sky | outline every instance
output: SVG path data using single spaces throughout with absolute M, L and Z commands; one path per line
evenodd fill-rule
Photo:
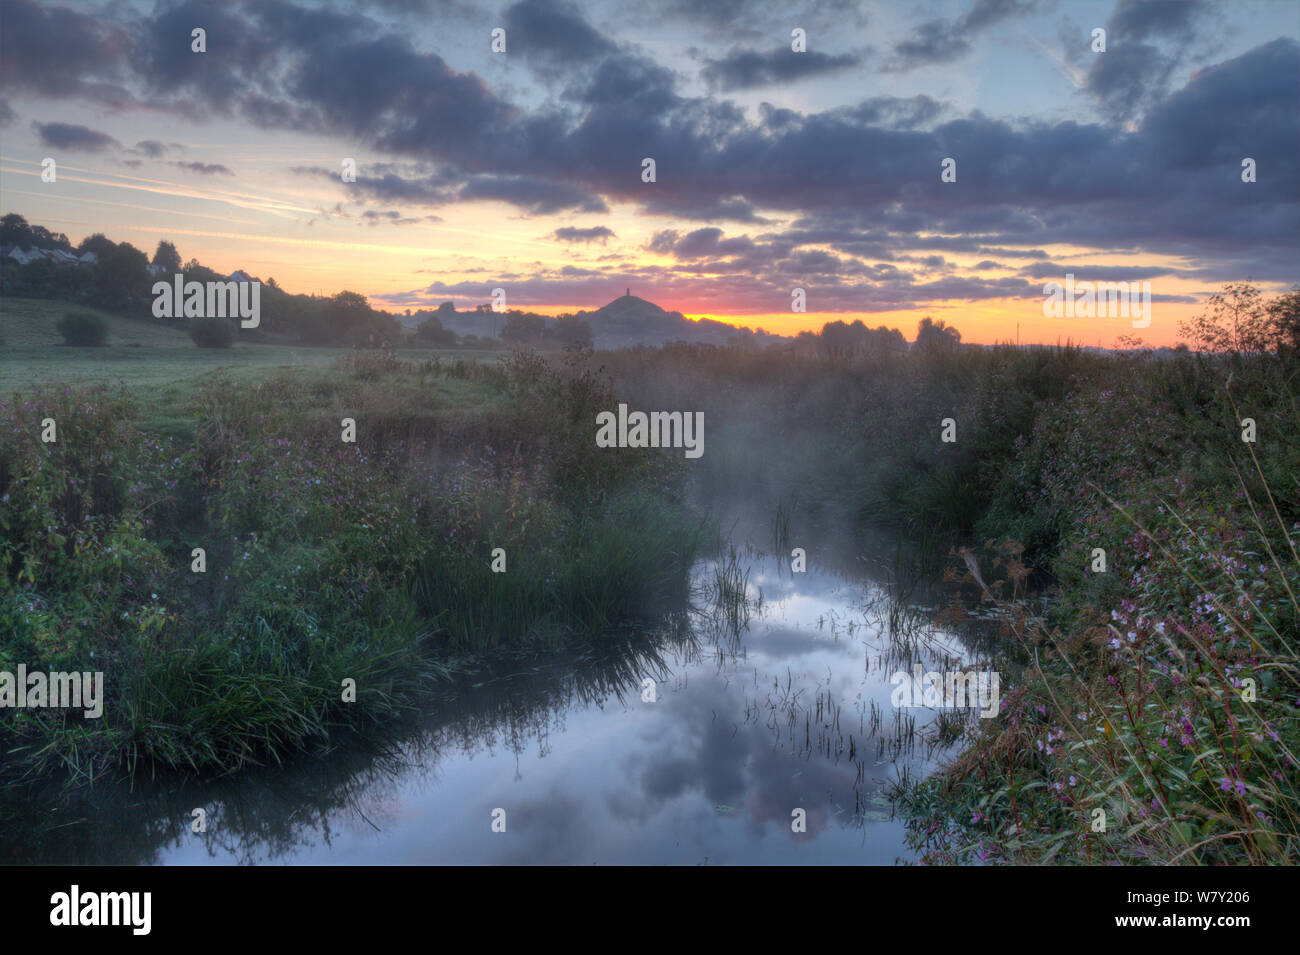
M 1164 346 L 1224 283 L 1248 279 L 1274 295 L 1300 282 L 1300 2 L 981 0 L 903 3 L 778 0 L 615 2 L 423 0 L 40 3 L 0 0 L 0 208 L 78 240 L 96 231 L 152 252 L 161 238 L 222 273 L 240 269 L 296 293 L 360 292 L 386 310 L 488 303 L 501 287 L 507 306 L 552 314 L 599 307 L 626 290 L 683 314 L 790 334 L 836 319 L 900 328 L 910 339 L 923 314 L 954 324 L 968 341 L 1113 343 L 1123 334 Z M 1151 325 L 1136 331 L 1130 317 L 1044 316 L 1045 283 L 1150 281 Z M 56 181 L 41 181 L 44 159 L 56 161 Z M 654 182 L 643 181 L 644 159 L 655 160 Z M 1242 181 L 1245 158 L 1254 159 L 1254 182 Z M 344 160 L 355 161 L 355 182 L 343 181 Z M 205 52 L 194 51 L 194 29 L 204 29 Z M 805 311 L 795 311 L 793 289 L 804 289 Z

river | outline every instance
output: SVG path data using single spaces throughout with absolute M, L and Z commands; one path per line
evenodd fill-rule
M 879 581 L 810 564 L 806 572 L 792 573 L 788 561 L 747 548 L 695 565 L 693 611 L 673 614 L 654 633 L 612 634 L 599 648 L 548 655 L 504 657 L 433 701 L 421 717 L 385 743 L 350 744 L 222 781 L 128 791 L 101 784 L 74 805 L 42 810 L 19 851 L 29 861 L 73 863 L 524 864 L 891 864 L 912 858 L 885 792 L 900 773 L 925 776 L 946 751 L 931 742 L 937 711 L 891 707 L 891 674 L 920 660 L 929 668 L 964 659 L 962 642 L 899 604 Z M 203 810 L 203 832 L 194 832 L 194 808 Z

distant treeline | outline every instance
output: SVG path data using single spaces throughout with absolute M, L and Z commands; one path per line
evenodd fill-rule
M 408 312 L 400 319 L 389 312 L 373 308 L 363 294 L 346 290 L 327 296 L 288 293 L 271 277 L 262 282 L 259 327 L 237 330 L 238 338 L 280 343 L 376 347 L 410 345 L 441 347 L 517 347 L 543 350 L 593 347 L 593 330 L 585 312 L 549 316 L 515 309 L 497 314 L 487 303 L 459 313 L 452 302 L 444 302 L 435 310 Z M 228 277 L 191 259 L 185 263 L 173 242 L 160 240 L 152 258 L 127 242 L 116 243 L 97 232 L 74 246 L 65 235 L 27 222 L 23 216 L 11 213 L 0 218 L 0 295 L 57 299 L 88 304 L 130 317 L 151 318 L 152 286 L 158 280 L 181 272 L 187 282 L 227 281 Z M 827 322 L 819 332 L 804 331 L 793 339 L 798 350 L 834 358 L 910 348 L 901 331 L 880 326 L 873 329 L 860 320 Z M 918 323 L 916 346 L 954 349 L 961 345 L 961 333 L 941 320 L 934 322 L 927 316 Z M 91 252 L 93 260 L 67 264 L 41 257 L 24 264 L 9 256 L 10 249 L 57 251 L 81 258 Z M 459 334 L 448 325 L 463 324 L 466 314 L 483 317 L 481 334 Z

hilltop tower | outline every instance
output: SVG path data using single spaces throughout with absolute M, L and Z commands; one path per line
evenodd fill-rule
M 629 286 L 626 290 L 626 297 L 630 297 L 630 288 Z

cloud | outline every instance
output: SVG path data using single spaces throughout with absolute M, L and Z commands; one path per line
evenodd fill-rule
M 428 218 L 438 221 L 442 221 L 437 216 L 425 217 L 407 217 L 397 210 L 365 210 L 359 217 L 361 221 L 370 226 L 374 226 L 382 224 L 395 225 L 406 225 L 417 224 Z
M 1021 268 L 1018 273 L 1029 278 L 1059 280 L 1067 274 L 1073 275 L 1076 281 L 1128 282 L 1133 281 L 1141 281 L 1164 276 L 1182 277 L 1184 273 L 1179 269 L 1166 267 L 1114 266 L 1092 266 L 1046 262 Z
M 769 52 L 733 48 L 724 58 L 709 61 L 700 74 L 711 88 L 726 91 L 786 83 L 814 76 L 827 75 L 858 66 L 862 63 L 862 56 L 855 54 L 832 55 L 816 51 L 797 53 L 787 47 Z
M 885 126 L 897 129 L 909 129 L 929 123 L 947 110 L 947 106 L 922 93 L 909 98 L 886 96 L 869 98 L 853 106 L 844 108 L 839 111 L 842 115 L 864 124 Z
M 402 202 L 419 205 L 442 205 L 455 201 L 457 180 L 445 174 L 430 174 L 423 176 L 404 176 L 375 165 L 378 175 L 370 171 L 371 167 L 363 164 L 358 167 L 356 182 L 343 183 L 340 172 L 318 167 L 291 167 L 290 171 L 298 175 L 309 176 L 331 181 L 350 193 L 387 202 Z
M 973 36 L 991 26 L 1031 12 L 1037 4 L 1020 0 L 977 0 L 968 13 L 954 20 L 938 18 L 924 21 L 915 28 L 910 36 L 893 45 L 894 57 L 883 67 L 886 72 L 903 72 L 922 66 L 950 62 L 963 56 L 971 49 Z
M 43 6 L 30 0 L 6 0 L 3 10 L 3 27 L 0 31 L 0 87 L 12 93 L 25 93 L 50 98 L 77 97 L 93 103 L 118 107 L 133 104 L 134 98 L 123 85 L 130 71 L 126 65 L 133 43 L 130 30 L 126 26 L 59 6 Z
M 615 237 L 615 233 L 606 226 L 596 226 L 591 228 L 563 227 L 556 229 L 553 235 L 559 241 L 574 243 L 589 243 L 598 241 L 605 245 L 609 238 Z
M 1112 32 L 1119 34 L 1123 38 L 1142 40 L 1155 36 L 1189 37 L 1193 34 L 1197 21 L 1210 10 L 1210 5 L 1204 0 L 1119 0 L 1107 23 L 1108 41 Z
M 559 0 L 522 0 L 506 9 L 504 16 L 508 52 L 529 60 L 563 68 L 572 68 L 573 64 L 592 62 L 602 56 L 616 51 L 617 46 L 589 24 L 575 5 Z
M 78 150 L 88 152 L 102 152 L 108 149 L 120 149 L 121 145 L 116 139 L 104 133 L 93 130 L 81 125 L 55 122 L 49 123 L 32 122 L 32 127 L 38 134 L 42 144 L 57 149 Z
M 695 230 L 683 236 L 675 230 L 664 230 L 656 233 L 646 245 L 647 250 L 684 259 L 696 259 L 708 256 L 729 256 L 751 251 L 755 248 L 754 242 L 746 236 L 722 240 L 723 230 L 715 226 Z
M 1093 55 L 1084 86 L 1095 98 L 1106 115 L 1117 121 L 1126 121 L 1147 111 L 1165 96 L 1174 73 L 1187 59 L 1196 40 L 1195 25 L 1210 13 L 1210 6 L 1200 0 L 1173 3 L 1166 0 L 1120 0 L 1106 23 L 1106 52 Z
M 539 1 L 514 4 L 510 50 L 535 63 L 558 63 L 571 40 L 596 52 L 578 58 L 542 96 L 513 102 L 509 93 L 415 45 L 416 32 L 356 14 L 277 3 L 182 4 L 142 15 L 129 4 L 103 7 L 97 18 L 12 0 L 6 7 L 5 52 L 13 52 L 36 24 L 66 27 L 73 50 L 91 44 L 82 58 L 58 56 L 58 86 L 43 94 L 103 105 L 109 84 L 118 87 L 128 103 L 192 122 L 227 114 L 233 122 L 348 142 L 392 163 L 367 163 L 354 183 L 341 183 L 337 169 L 296 167 L 301 174 L 331 180 L 344 202 L 369 202 L 401 213 L 468 200 L 505 201 L 530 214 L 604 210 L 616 204 L 713 228 L 734 222 L 774 229 L 747 250 L 709 250 L 739 238 L 683 230 L 669 248 L 694 254 L 654 280 L 670 283 L 708 264 L 731 276 L 727 294 L 749 302 L 767 298 L 791 269 L 831 269 L 866 306 L 914 301 L 928 289 L 902 270 L 908 256 L 965 253 L 1015 262 L 1046 261 L 1053 246 L 1180 257 L 1186 268 L 1238 269 L 1261 280 L 1293 280 L 1300 237 L 1300 114 L 1295 77 L 1300 70 L 1300 45 L 1285 37 L 1196 71 L 1181 89 L 1166 91 L 1167 64 L 1150 76 L 1106 52 L 1112 75 L 1092 93 L 1118 103 L 1141 91 L 1140 111 L 1121 123 L 1105 112 L 1096 122 L 964 115 L 929 97 L 874 97 L 822 111 L 763 104 L 751 111 L 718 96 L 689 95 L 679 76 L 633 47 L 604 37 L 573 5 Z M 1165 26 L 1147 8 L 1121 3 L 1107 23 L 1121 26 L 1113 51 L 1133 42 L 1158 46 L 1166 60 L 1204 31 L 1201 6 Z M 903 39 L 931 36 L 934 54 L 1028 11 L 1028 4 L 981 2 L 964 15 Z M 191 54 L 177 12 L 211 13 L 207 55 Z M 757 2 L 724 6 L 758 22 L 781 21 L 780 4 Z M 1246 155 L 1258 161 L 1259 182 L 1240 183 L 1240 161 Z M 958 182 L 940 183 L 939 159 L 958 159 Z M 656 158 L 658 182 L 641 182 L 641 159 Z M 5 58 L 0 68 L 16 88 L 30 89 Z M 1018 286 L 955 286 L 984 294 Z
M 174 161 L 172 165 L 187 171 L 205 175 L 214 175 L 218 174 L 222 175 L 233 176 L 234 174 L 229 168 L 221 164 L 213 164 L 198 162 L 178 161 Z
M 458 195 L 459 200 L 502 200 L 536 215 L 543 215 L 572 210 L 584 212 L 604 213 L 609 211 L 600 196 L 582 187 L 522 176 L 506 176 L 487 175 L 474 177 L 461 188 Z

